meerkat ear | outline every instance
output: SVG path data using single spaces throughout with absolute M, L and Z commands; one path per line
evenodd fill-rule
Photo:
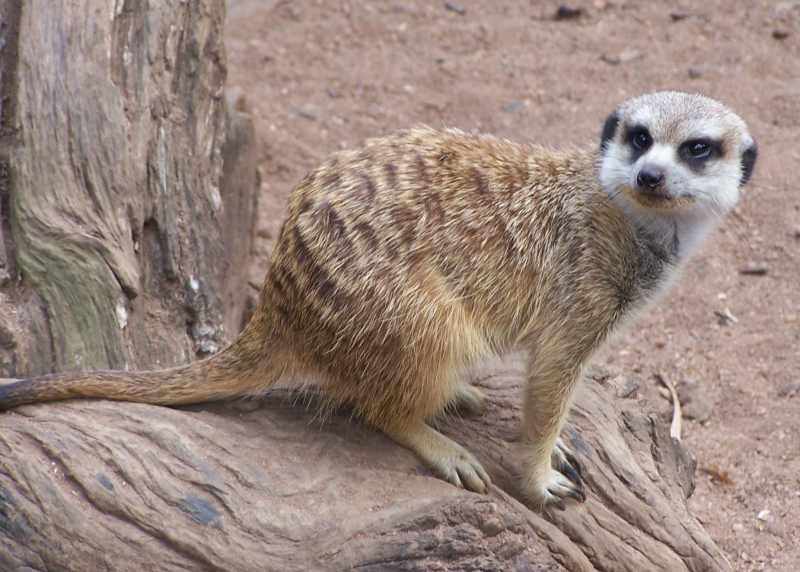
M 607 142 L 614 138 L 619 121 L 619 114 L 615 111 L 606 118 L 601 135 L 601 150 L 605 149 Z
M 757 145 L 755 141 L 751 141 L 750 145 L 745 150 L 742 154 L 741 160 L 742 172 L 740 183 L 741 186 L 747 183 L 750 179 L 752 175 L 756 161 L 758 153 Z

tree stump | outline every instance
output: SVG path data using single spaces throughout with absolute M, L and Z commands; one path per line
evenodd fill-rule
M 0 4 L 0 78 L 3 97 L 0 178 L 0 294 L 0 372 L 8 377 L 97 368 L 136 369 L 170 366 L 216 351 L 237 333 L 243 318 L 246 262 L 251 246 L 257 192 L 254 135 L 250 121 L 225 105 L 226 58 L 223 43 L 224 4 L 219 0 L 146 3 L 91 0 L 3 0 Z
M 440 420 L 442 429 L 477 455 L 496 482 L 488 495 L 471 494 L 432 477 L 411 453 L 351 419 L 347 410 L 320 421 L 313 407 L 315 396 L 278 389 L 264 399 L 177 409 L 100 401 L 78 401 L 22 407 L 0 415 L 0 570 L 228 571 L 301 570 L 729 570 L 723 555 L 686 508 L 695 466 L 661 420 L 643 411 L 638 399 L 616 400 L 609 389 L 589 378 L 580 395 L 564 437 L 582 463 L 590 499 L 561 512 L 536 514 L 519 501 L 515 475 L 519 468 L 520 362 L 514 358 L 487 364 L 473 376 L 489 397 L 489 412 L 478 418 Z M 0 0 L 0 371 L 8 377 L 97 367 L 139 369 L 177 364 L 211 352 L 231 338 L 243 321 L 246 263 L 250 248 L 257 182 L 254 134 L 247 117 L 225 106 L 222 0 L 166 0 L 158 3 L 88 0 Z

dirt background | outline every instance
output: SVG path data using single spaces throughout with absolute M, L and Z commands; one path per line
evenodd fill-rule
M 419 123 L 485 131 L 520 141 L 535 141 L 557 147 L 597 145 L 602 121 L 622 99 L 648 91 L 672 89 L 700 92 L 728 103 L 747 120 L 761 148 L 756 174 L 737 211 L 691 263 L 684 279 L 654 312 L 604 350 L 596 363 L 624 376 L 625 386 L 646 395 L 667 415 L 670 407 L 657 391 L 659 374 L 679 385 L 688 418 L 684 423 L 684 441 L 697 457 L 700 469 L 691 508 L 727 553 L 736 570 L 800 570 L 800 340 L 800 195 L 795 182 L 800 172 L 800 1 L 707 0 L 700 6 L 692 2 L 584 1 L 567 4 L 579 11 L 578 17 L 556 18 L 557 2 L 295 1 L 229 0 L 227 34 L 230 91 L 254 116 L 262 147 L 260 163 L 263 177 L 257 255 L 250 274 L 254 294 L 266 271 L 270 249 L 292 187 L 328 154 L 374 136 Z

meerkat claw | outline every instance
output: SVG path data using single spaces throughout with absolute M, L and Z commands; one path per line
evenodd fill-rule
M 582 469 L 580 464 L 575 456 L 572 452 L 566 445 L 561 438 L 559 438 L 553 451 L 552 458 L 552 464 L 555 469 L 562 473 L 573 482 L 578 485 L 583 486 Z
M 454 485 L 478 493 L 487 493 L 492 480 L 478 460 L 468 451 L 460 445 L 428 426 L 423 424 L 412 429 L 403 431 L 385 430 L 388 435 L 397 442 L 415 452 L 420 458 L 437 476 Z
M 575 487 L 568 488 L 566 491 L 557 493 L 559 495 L 563 495 L 563 498 L 571 498 L 579 503 L 583 503 L 586 499 L 586 495 L 583 488 L 582 484 Z M 554 492 L 550 489 L 548 489 L 549 492 Z
M 561 472 L 571 481 L 577 485 L 582 486 L 582 479 L 579 471 L 575 469 L 571 464 L 565 464 L 557 469 Z
M 571 500 L 581 503 L 585 502 L 586 496 L 582 483 L 576 483 L 557 470 L 551 469 L 546 482 L 531 494 L 532 500 L 541 508 L 555 508 L 563 510 L 566 505 L 566 501 Z
M 429 459 L 428 463 L 432 470 L 445 480 L 457 486 L 473 492 L 486 493 L 491 482 L 490 478 L 478 461 L 464 450 L 463 452 L 453 457 L 443 457 L 436 459 Z

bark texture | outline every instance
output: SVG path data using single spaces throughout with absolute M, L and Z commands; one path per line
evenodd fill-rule
M 0 571 L 45 570 L 218 570 L 531 570 L 696 571 L 728 569 L 723 555 L 685 507 L 695 465 L 662 424 L 635 400 L 615 400 L 609 389 L 590 379 L 578 401 L 565 437 L 583 465 L 590 496 L 586 504 L 550 514 L 536 514 L 519 501 L 515 475 L 519 467 L 519 363 L 514 359 L 486 365 L 474 378 L 490 397 L 489 411 L 480 418 L 441 420 L 442 429 L 477 454 L 497 483 L 486 497 L 466 492 L 432 477 L 412 454 L 339 412 L 321 424 L 314 411 L 314 396 L 279 391 L 261 400 L 179 409 L 93 400 L 28 406 L 0 415 Z M 254 131 L 246 115 L 225 107 L 222 0 L 168 0 L 152 3 L 117 0 L 0 0 L 0 370 L 7 377 L 73 369 L 153 367 L 181 363 L 218 348 L 241 326 L 257 181 Z
M 12 376 L 95 368 L 136 369 L 177 364 L 214 351 L 234 336 L 242 321 L 246 261 L 251 245 L 257 185 L 253 129 L 246 116 L 225 106 L 224 83 L 226 73 L 223 41 L 224 5 L 222 0 L 145 2 L 86 0 L 0 1 L 2 124 L 0 283 L 0 345 L 3 349 L 2 374 Z
M 722 554 L 686 508 L 694 466 L 684 450 L 669 437 L 669 426 L 642 411 L 640 400 L 612 398 L 611 390 L 590 379 L 586 381 L 564 436 L 582 464 L 590 495 L 586 503 L 540 516 L 519 502 L 514 476 L 520 464 L 518 435 L 521 370 L 517 360 L 487 364 L 474 380 L 490 395 L 489 409 L 482 417 L 444 419 L 442 429 L 476 454 L 496 482 L 488 496 L 465 492 L 431 476 L 412 454 L 340 413 L 322 423 L 315 416 L 312 397 L 299 398 L 281 390 L 262 400 L 195 407 L 180 410 L 144 405 L 89 401 L 23 407 L 0 417 L 0 570 L 199 570 L 237 571 L 292 570 L 438 570 L 701 571 L 729 569 Z

